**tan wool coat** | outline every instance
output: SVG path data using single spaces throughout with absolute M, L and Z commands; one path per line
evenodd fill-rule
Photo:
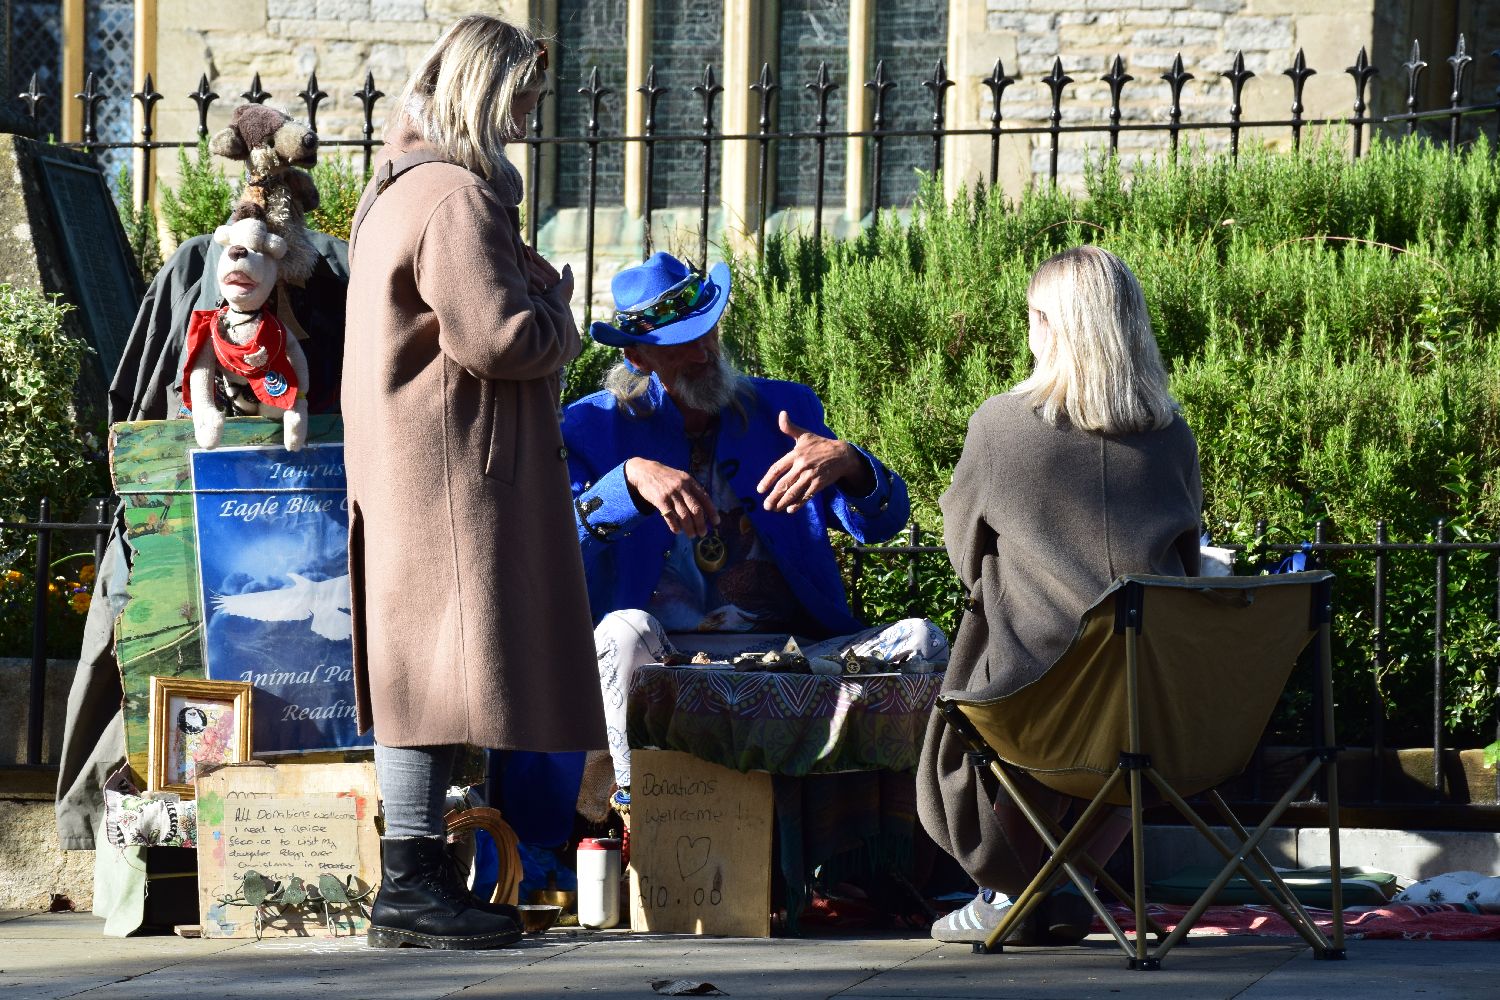
M 356 685 L 361 732 L 373 725 L 379 742 L 396 747 L 455 743 L 551 752 L 605 747 L 603 712 L 581 556 L 574 527 L 566 457 L 558 421 L 559 368 L 581 351 L 580 337 L 568 305 L 557 292 L 529 292 L 517 214 L 518 184 L 503 197 L 485 180 L 454 163 L 436 162 L 413 167 L 378 194 L 353 239 L 342 392 L 350 523 L 350 561 Z M 390 134 L 375 166 L 426 146 L 409 127 Z

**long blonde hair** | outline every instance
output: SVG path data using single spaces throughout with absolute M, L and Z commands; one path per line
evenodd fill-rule
M 1080 429 L 1119 435 L 1168 427 L 1177 413 L 1140 284 L 1128 267 L 1115 255 L 1095 246 L 1081 246 L 1062 252 L 1045 261 L 1033 275 L 1027 292 L 1028 306 L 1042 314 L 1050 332 L 1030 376 L 1010 391 L 1027 397 L 1042 417 L 1055 425 L 1062 417 Z
M 445 157 L 491 180 L 505 168 L 504 143 L 519 137 L 511 132 L 511 107 L 516 95 L 541 86 L 543 73 L 538 66 L 539 42 L 531 33 L 491 15 L 471 13 L 450 26 L 427 53 L 406 86 L 392 116 L 411 116 L 425 140 L 435 146 Z

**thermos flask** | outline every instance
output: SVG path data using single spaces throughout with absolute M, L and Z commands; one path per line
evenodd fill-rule
M 599 929 L 614 927 L 619 921 L 621 874 L 621 840 L 614 838 L 584 838 L 579 844 L 576 863 L 577 881 L 577 907 L 579 924 L 585 927 Z

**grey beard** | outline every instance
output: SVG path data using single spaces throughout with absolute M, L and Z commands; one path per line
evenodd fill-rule
M 673 387 L 673 398 L 679 405 L 709 414 L 717 414 L 733 403 L 740 390 L 743 376 L 722 353 L 713 368 L 702 376 L 690 379 L 679 379 Z

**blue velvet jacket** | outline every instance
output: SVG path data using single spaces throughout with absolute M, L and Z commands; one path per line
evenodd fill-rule
M 894 535 L 908 522 L 910 509 L 906 484 L 862 448 L 876 483 L 869 496 L 855 497 L 834 486 L 791 514 L 765 511 L 755 487 L 770 465 L 793 447 L 793 440 L 778 429 L 778 412 L 785 409 L 791 422 L 823 436 L 836 437 L 825 424 L 822 404 L 812 390 L 798 383 L 752 378 L 753 398 L 744 399 L 748 421 L 729 410 L 722 416 L 716 452 L 719 467 L 728 471 L 731 486 L 744 502 L 755 530 L 810 618 L 830 636 L 858 631 L 862 626 L 852 615 L 827 530 L 837 526 L 861 543 L 884 541 Z M 689 446 L 681 414 L 653 374 L 649 389 L 650 414 L 637 418 L 622 409 L 608 391 L 597 392 L 566 407 L 562 423 L 575 504 L 575 520 L 584 561 L 594 623 L 612 611 L 648 607 L 672 545 L 672 534 L 658 513 L 641 514 L 632 499 L 622 470 L 627 459 L 641 456 L 685 471 L 689 466 Z

